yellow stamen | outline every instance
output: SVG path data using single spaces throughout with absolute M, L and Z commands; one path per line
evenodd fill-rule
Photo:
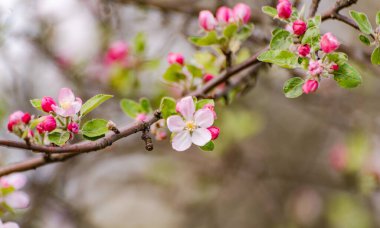
M 196 128 L 196 126 L 194 122 L 193 121 L 189 121 L 187 122 L 186 123 L 186 128 L 185 126 L 186 130 L 192 131 L 191 132 L 195 130 Z

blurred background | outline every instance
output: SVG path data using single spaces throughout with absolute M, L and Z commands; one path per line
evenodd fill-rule
M 63 163 L 49 165 L 27 172 L 29 179 L 27 190 L 32 200 L 29 208 L 6 218 L 18 221 L 22 227 L 64 228 L 89 227 L 137 228 L 154 227 L 158 228 L 303 227 L 322 227 L 355 228 L 380 227 L 380 199 L 379 188 L 380 166 L 380 125 L 379 110 L 380 68 L 370 65 L 369 51 L 357 40 L 358 32 L 338 21 L 326 21 L 322 27 L 322 32 L 332 31 L 342 42 L 341 50 L 349 53 L 350 61 L 363 75 L 363 85 L 354 90 L 342 90 L 331 80 L 324 80 L 318 92 L 296 99 L 286 99 L 281 91 L 284 81 L 296 73 L 275 67 L 263 66 L 258 70 L 241 72 L 253 75 L 241 93 L 227 102 L 220 102 L 216 108 L 221 135 L 213 152 L 203 152 L 196 148 L 182 153 L 172 151 L 169 140 L 154 142 L 155 149 L 150 152 L 144 151 L 144 143 L 138 134 L 127 138 L 100 152 L 84 154 Z M 1 0 L 0 5 L 0 109 L 3 126 L 0 134 L 2 138 L 17 139 L 6 131 L 7 116 L 17 109 L 38 114 L 29 103 L 29 99 L 50 96 L 56 98 L 60 87 L 71 87 L 76 95 L 85 100 L 98 93 L 115 94 L 114 98 L 89 116 L 110 119 L 121 126 L 134 122 L 120 111 L 119 102 L 121 98 L 137 99 L 142 96 L 150 98 L 156 106 L 160 96 L 177 94 L 161 78 L 167 66 L 166 57 L 169 52 L 181 52 L 189 60 L 194 54 L 203 59 L 208 57 L 203 50 L 198 50 L 187 41 L 187 36 L 199 34 L 197 15 L 200 10 L 209 9 L 214 12 L 221 5 L 234 6 L 238 1 L 202 0 Z M 276 1 L 257 0 L 243 1 L 252 7 L 255 30 L 249 41 L 245 43 L 241 58 L 247 57 L 265 46 L 274 27 L 279 24 L 260 12 L 263 5 L 276 5 Z M 110 43 L 125 40 L 131 47 L 131 64 L 121 69 L 103 67 L 103 57 Z M 3 165 L 37 156 L 27 151 L 1 148 L 0 158 Z M 367 13 L 374 25 L 376 12 L 380 9 L 380 1 L 361 0 L 352 8 Z M 322 0 L 318 13 L 328 10 L 336 1 Z M 300 7 L 305 4 L 307 9 L 311 1 L 297 1 Z

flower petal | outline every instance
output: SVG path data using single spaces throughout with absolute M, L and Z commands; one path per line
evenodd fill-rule
M 182 118 L 178 115 L 173 115 L 175 116 L 170 116 L 167 120 L 167 125 L 170 131 L 173 132 L 179 132 L 184 130 L 185 124 L 185 123 Z
M 58 99 L 60 104 L 61 105 L 65 103 L 70 103 L 75 101 L 75 96 L 73 92 L 72 93 L 71 89 L 67 88 L 61 88 L 61 90 L 60 90 Z
M 13 208 L 18 209 L 22 209 L 28 207 L 29 203 L 29 198 L 27 194 L 21 191 L 16 191 L 12 193 L 5 197 L 5 202 L 10 206 Z
M 194 131 L 191 137 L 193 143 L 199 146 L 203 146 L 205 145 L 211 140 L 212 136 L 210 132 L 210 131 L 205 128 L 198 128 L 198 129 Z
M 211 127 L 214 121 L 214 115 L 212 111 L 208 109 L 200 109 L 195 113 L 194 118 L 196 125 L 202 128 L 206 128 Z
M 72 106 L 74 110 L 75 114 L 79 112 L 82 106 L 82 100 L 80 98 L 76 98 L 76 102 L 75 100 L 72 104 Z
M 184 116 L 186 120 L 192 120 L 195 110 L 195 105 L 192 97 L 190 96 L 188 96 L 182 99 L 177 103 L 177 108 L 176 106 L 177 111 L 178 111 Z
M 180 132 L 175 134 L 175 135 L 172 140 L 172 146 L 174 150 L 180 151 L 184 151 L 190 148 L 192 140 L 191 139 L 190 133 L 187 131 L 182 131 Z
M 10 175 L 2 177 L 0 180 L 1 185 L 4 187 L 12 186 L 16 189 L 20 189 L 26 185 L 27 180 L 26 176 L 20 173 L 15 173 Z
M 0 227 L 4 228 L 20 228 L 18 224 L 14 222 L 6 222 L 8 223 L 4 223 L 3 226 Z
M 58 115 L 65 117 L 67 117 L 66 112 L 67 111 L 62 108 L 57 106 L 57 105 L 53 105 L 51 106 L 54 112 Z

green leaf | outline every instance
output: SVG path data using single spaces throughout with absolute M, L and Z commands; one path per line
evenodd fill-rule
M 378 13 L 377 11 L 376 18 L 376 24 L 379 25 L 380 25 L 380 10 Z
M 320 36 L 320 32 L 319 27 L 316 26 L 308 28 L 303 37 L 301 42 L 303 43 L 301 44 L 307 44 L 311 45 L 312 50 L 316 50 L 319 49 Z
M 176 102 L 173 98 L 169 97 L 163 97 L 161 101 L 160 108 L 162 115 L 163 118 L 166 119 L 170 116 L 173 115 L 177 114 L 176 109 Z
M 238 28 L 237 24 L 233 24 L 235 23 L 229 25 L 224 29 L 223 34 L 227 39 L 229 39 L 234 36 L 234 35 L 236 32 Z
M 103 94 L 100 94 L 96 95 L 91 98 L 84 103 L 80 111 L 81 117 L 82 117 L 88 114 L 88 113 L 92 111 L 104 102 L 113 97 L 112 95 Z
M 284 50 L 288 50 L 291 45 L 293 42 L 291 34 L 287 31 L 282 29 L 280 30 L 275 31 L 270 43 L 270 48 L 273 49 Z
M 362 80 L 361 76 L 357 70 L 348 64 L 346 63 L 344 64 L 339 66 L 339 70 L 338 70 L 333 73 L 334 75 L 334 79 L 339 85 L 340 86 L 344 88 L 353 88 L 358 86 L 361 84 Z
M 269 6 L 266 6 L 262 7 L 262 12 L 274 18 L 274 17 L 278 15 L 277 9 Z
M 134 45 L 134 52 L 137 54 L 143 54 L 145 52 L 146 44 L 145 34 L 141 32 L 139 32 L 135 37 L 133 41 Z
M 63 146 L 70 138 L 70 133 L 67 131 L 58 131 L 56 130 L 50 133 L 49 132 L 48 138 L 50 142 L 58 146 Z
M 214 106 L 215 106 L 215 103 L 213 99 L 203 99 L 196 102 L 196 110 L 202 109 L 206 104 L 210 104 Z
M 187 77 L 183 74 L 182 70 L 182 66 L 178 64 L 173 64 L 171 65 L 170 65 L 164 74 L 163 77 L 166 81 L 171 82 L 178 82 L 181 80 L 187 79 L 185 78 Z
M 200 147 L 200 149 L 202 149 L 204 151 L 213 151 L 215 146 L 213 141 L 208 142 L 206 145 Z
M 107 120 L 101 119 L 93 119 L 91 120 L 86 122 L 83 126 L 81 130 L 83 135 L 90 138 L 99 137 L 104 136 L 109 130 L 107 126 L 108 122 Z
M 348 61 L 348 57 L 347 54 L 340 52 L 332 52 L 334 53 L 330 53 L 325 56 L 332 62 L 334 62 L 338 64 L 338 65 L 342 65 L 346 63 Z
M 254 30 L 254 26 L 251 22 L 251 24 L 247 24 L 243 26 L 241 30 L 237 33 L 237 37 L 240 41 L 244 41 L 249 38 L 252 34 L 253 28 Z
M 31 105 L 38 110 L 43 111 L 41 107 L 41 99 L 33 99 L 31 100 L 30 101 Z
M 214 31 L 210 32 L 208 32 L 205 36 L 201 37 L 191 37 L 190 36 L 189 41 L 198 46 L 208 46 L 212 45 L 219 44 L 221 43 L 221 39 L 219 39 L 216 32 Z
M 41 118 L 33 119 L 30 121 L 30 129 L 33 129 L 40 123 L 44 120 L 44 117 L 39 117 Z
M 366 14 L 352 10 L 351 9 L 350 14 L 351 16 L 355 21 L 359 27 L 359 28 L 363 33 L 368 35 L 373 33 L 372 25 L 370 23 Z
M 366 36 L 361 34 L 360 36 L 359 34 L 359 40 L 364 44 L 368 46 L 372 45 L 371 44 L 371 43 L 370 39 Z
M 198 77 L 198 78 L 203 76 L 202 70 L 199 68 L 193 65 L 189 64 L 186 65 L 187 70 L 191 73 L 193 77 Z
M 302 78 L 298 77 L 294 77 L 286 81 L 283 88 L 284 93 L 287 98 L 296 98 L 302 95 L 303 94 L 303 90 L 302 87 L 305 82 Z
M 378 48 L 375 48 L 373 52 L 372 51 L 371 60 L 372 64 L 376 65 L 380 65 L 380 47 L 376 47 Z
M 143 112 L 143 110 L 139 103 L 136 102 L 132 100 L 128 99 L 122 99 L 120 103 L 120 106 L 124 113 L 128 116 L 134 119 L 135 117 L 136 119 L 137 115 Z
M 5 196 L 9 194 L 14 192 L 16 189 L 12 186 L 8 186 L 10 187 L 4 187 L 0 188 L 1 196 Z
M 295 53 L 289 51 L 281 50 L 269 50 L 269 51 L 262 53 L 257 59 L 263 62 L 266 62 L 275 64 L 285 68 L 292 69 L 296 68 L 298 64 L 298 58 Z
M 140 101 L 140 106 L 143 112 L 146 113 L 151 113 L 152 111 L 152 109 L 149 99 L 145 98 L 141 98 Z

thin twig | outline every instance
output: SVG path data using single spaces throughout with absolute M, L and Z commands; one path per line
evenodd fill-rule
M 309 18 L 314 17 L 317 11 L 321 0 L 312 0 L 312 1 L 309 14 Z

